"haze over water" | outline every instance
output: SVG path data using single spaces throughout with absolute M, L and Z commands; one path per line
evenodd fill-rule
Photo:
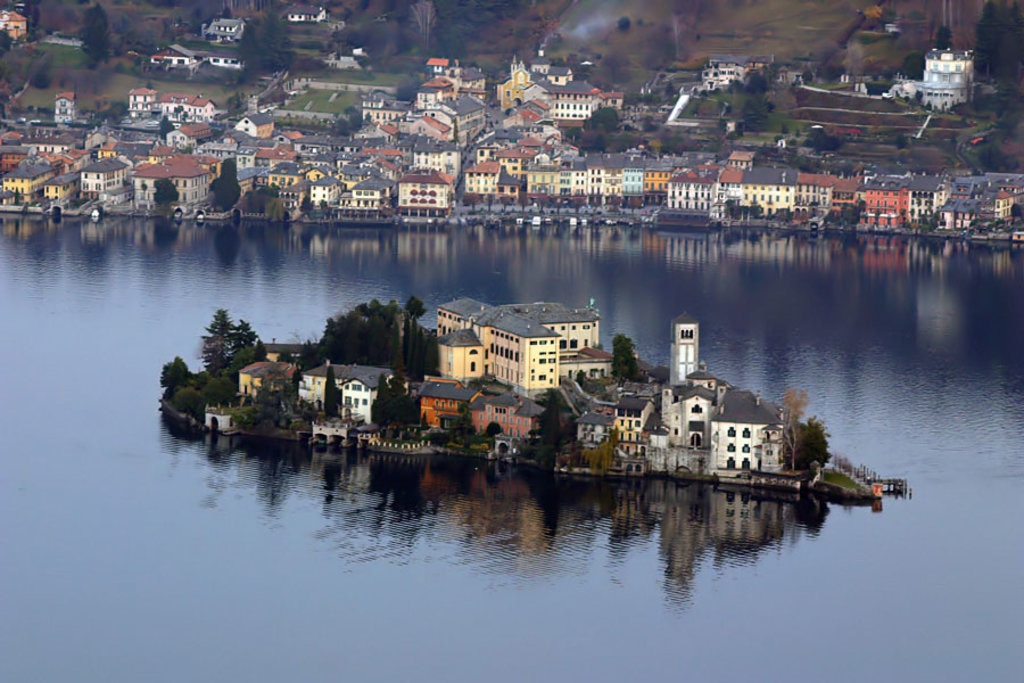
M 829 680 L 1017 681 L 1024 666 L 1024 552 L 1018 510 L 1024 472 L 1024 252 L 885 238 L 714 237 L 676 234 L 324 231 L 262 227 L 158 229 L 149 222 L 44 223 L 4 218 L 0 240 L 0 427 L 5 438 L 0 486 L 0 681 L 356 680 L 623 680 L 823 677 Z M 325 317 L 372 298 L 404 300 L 414 294 L 426 301 L 430 326 L 437 304 L 464 295 L 492 303 L 551 300 L 600 308 L 605 347 L 618 331 L 632 336 L 645 360 L 666 363 L 669 319 L 684 311 L 701 320 L 702 357 L 721 378 L 776 399 L 788 385 L 807 389 L 837 451 L 880 472 L 910 479 L 913 500 L 885 499 L 882 510 L 802 505 L 658 481 L 624 484 L 562 481 L 464 460 L 315 457 L 303 449 L 247 447 L 176 437 L 156 412 L 160 365 L 181 354 L 195 370 L 201 331 L 219 306 L 251 322 L 264 341 L 319 337 Z

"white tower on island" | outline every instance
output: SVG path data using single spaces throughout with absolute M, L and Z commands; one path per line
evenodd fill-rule
M 673 319 L 671 325 L 672 343 L 671 341 L 670 381 L 671 385 L 680 385 L 685 383 L 687 375 L 698 370 L 699 350 L 699 323 L 692 317 L 684 313 Z

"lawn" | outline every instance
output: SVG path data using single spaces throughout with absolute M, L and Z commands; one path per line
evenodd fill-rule
M 285 109 L 293 111 L 310 111 L 342 115 L 350 107 L 357 105 L 357 93 L 344 91 L 333 91 L 309 89 L 287 105 Z
M 824 473 L 823 478 L 826 483 L 842 487 L 843 488 L 856 490 L 862 488 L 862 487 L 844 474 L 837 471 L 833 471 L 829 470 Z

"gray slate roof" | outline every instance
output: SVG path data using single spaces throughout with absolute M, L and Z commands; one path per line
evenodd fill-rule
M 470 401 L 479 391 L 476 389 L 461 387 L 453 383 L 428 381 L 423 383 L 420 389 L 419 396 L 461 401 Z
M 440 345 L 455 347 L 466 346 L 480 346 L 482 344 L 476 333 L 469 329 L 460 329 L 449 333 L 439 338 L 437 343 Z
M 336 382 L 342 382 L 354 379 L 373 389 L 377 388 L 379 379 L 382 374 L 386 377 L 394 375 L 390 369 L 380 367 L 356 365 L 330 364 L 334 371 Z M 322 377 L 327 377 L 327 363 L 305 372 L 303 376 Z
M 754 393 L 745 390 L 729 389 L 725 393 L 717 415 L 713 417 L 713 421 L 760 425 L 779 424 L 780 420 L 778 405 L 760 400 Z

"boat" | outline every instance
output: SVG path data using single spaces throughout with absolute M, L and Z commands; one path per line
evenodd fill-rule
M 539 230 L 542 224 L 542 220 L 540 216 L 534 216 L 531 221 L 531 226 L 533 230 Z
M 200 225 L 204 224 L 205 218 L 205 211 L 199 210 L 196 214 L 195 219 L 196 223 Z
M 569 220 L 569 226 L 572 228 L 576 228 L 578 223 L 578 221 L 576 217 L 570 217 Z
M 99 208 L 94 208 L 91 213 L 90 217 L 93 222 L 98 222 L 101 217 L 101 212 Z

